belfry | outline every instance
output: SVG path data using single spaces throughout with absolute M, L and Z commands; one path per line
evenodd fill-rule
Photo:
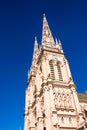
M 53 37 L 49 26 L 46 17 L 44 13 L 43 17 L 42 38 L 41 42 L 41 46 L 39 49 L 37 39 L 35 36 L 34 49 L 32 63 L 30 70 L 28 73 L 28 85 L 26 91 L 25 111 L 24 116 L 24 130 L 81 130 L 86 129 L 87 125 L 87 94 L 85 93 L 77 93 L 76 91 L 76 87 L 72 78 L 71 72 L 70 71 L 69 64 L 64 54 L 60 40 L 55 41 Z

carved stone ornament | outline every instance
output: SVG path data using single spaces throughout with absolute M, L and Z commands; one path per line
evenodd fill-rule
M 54 92 L 54 99 L 56 108 L 61 108 L 68 109 L 72 108 L 72 103 L 71 94 L 63 91 L 58 91 L 60 92 Z

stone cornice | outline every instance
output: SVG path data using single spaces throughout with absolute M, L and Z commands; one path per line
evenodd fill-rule
M 69 108 L 60 107 L 56 108 L 58 112 L 60 109 L 61 111 L 65 111 L 70 112 L 68 111 L 73 112 L 76 110 L 73 108 Z M 63 114 L 64 114 L 64 113 L 63 112 Z
M 42 51 L 53 52 L 51 53 L 56 53 L 59 54 L 57 53 L 64 55 L 64 53 L 59 50 L 55 47 L 56 48 L 46 46 L 42 46 Z

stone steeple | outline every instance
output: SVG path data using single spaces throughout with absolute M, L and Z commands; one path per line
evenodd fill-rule
M 80 130 L 79 128 L 84 126 L 87 119 L 87 115 L 84 110 L 87 112 L 87 102 L 79 102 L 79 100 L 77 94 L 75 85 L 73 81 L 69 65 L 67 60 L 63 52 L 63 51 L 60 40 L 55 39 L 57 40 L 54 41 L 54 39 L 50 30 L 45 14 L 43 16 L 43 20 L 42 41 L 42 45 L 40 49 L 38 48 L 38 44 L 37 39 L 35 36 L 34 46 L 34 50 L 33 54 L 32 63 L 30 70 L 28 73 L 28 85 L 26 91 L 26 100 L 25 107 L 24 122 L 25 120 L 24 126 L 24 130 L 74 130 Z
M 42 36 L 42 45 L 48 46 L 51 47 L 55 45 L 54 39 L 52 35 L 51 31 L 48 24 L 45 14 L 43 14 L 43 23 Z

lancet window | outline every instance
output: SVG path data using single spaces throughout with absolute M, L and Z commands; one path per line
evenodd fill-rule
M 57 64 L 58 76 L 60 81 L 63 81 L 61 70 L 60 65 L 58 62 Z
M 54 66 L 52 61 L 51 60 L 49 64 L 50 66 L 50 75 L 53 80 L 55 80 L 55 75 L 54 70 Z
M 61 120 L 62 123 L 64 123 L 64 117 L 62 117 Z
M 46 128 L 45 126 L 43 130 L 46 130 Z
M 69 117 L 69 123 L 71 123 L 71 117 Z

